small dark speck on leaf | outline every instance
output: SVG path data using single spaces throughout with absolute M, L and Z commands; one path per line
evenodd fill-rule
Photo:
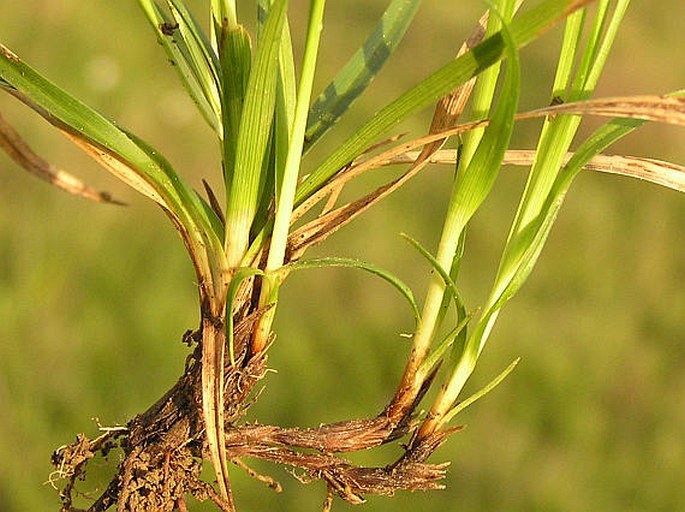
M 179 25 L 176 23 L 165 22 L 165 23 L 160 24 L 160 29 L 162 33 L 168 36 L 172 36 L 174 31 L 174 30 L 178 29 Z

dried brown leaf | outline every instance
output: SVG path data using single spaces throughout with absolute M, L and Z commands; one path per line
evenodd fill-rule
M 168 211 L 171 211 L 166 202 L 149 183 L 139 176 L 139 175 L 130 165 L 114 155 L 89 142 L 83 137 L 68 131 L 60 129 L 65 136 L 69 139 L 104 168 L 125 183 L 137 191 L 151 199 Z
M 685 192 L 685 166 L 671 162 L 651 158 L 617 155 L 597 155 L 589 161 L 584 168 L 588 170 L 626 176 L 643 180 L 681 192 Z M 527 166 L 532 165 L 535 153 L 531 150 L 508 150 L 505 154 L 503 165 Z M 456 150 L 442 150 L 435 153 L 430 159 L 430 163 L 455 164 Z M 400 164 L 414 162 L 419 156 L 419 151 L 412 151 L 395 158 L 392 163 Z M 568 162 L 574 154 L 570 152 L 565 156 L 564 163 Z
M 589 115 L 635 119 L 685 126 L 685 97 L 650 95 L 636 95 L 638 96 L 614 97 L 558 104 L 520 114 L 516 118 L 520 120 L 552 115 L 566 114 Z
M 651 158 L 617 155 L 597 155 L 586 164 L 585 169 L 630 177 L 640 179 L 678 191 L 685 192 L 685 166 L 674 163 Z M 507 165 L 521 165 L 525 166 L 533 164 L 534 151 L 522 150 L 508 151 L 503 163 Z M 574 153 L 569 153 L 565 156 L 564 164 L 572 157 Z
M 11 89 L 9 93 L 28 106 L 61 132 L 87 154 L 108 171 L 125 183 L 157 203 L 177 221 L 178 220 L 166 202 L 154 188 L 146 181 L 140 175 L 131 165 L 116 154 L 90 141 L 82 134 L 17 90 Z
M 0 114 L 0 147 L 21 167 L 33 175 L 68 193 L 97 202 L 123 205 L 124 203 L 115 199 L 108 192 L 97 191 L 69 173 L 48 162 L 33 151 L 25 141 Z

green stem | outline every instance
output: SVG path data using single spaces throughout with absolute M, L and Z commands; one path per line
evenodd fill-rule
M 503 253 L 502 261 L 483 315 L 465 348 L 462 357 L 446 385 L 441 390 L 426 420 L 417 433 L 417 439 L 422 439 L 439 429 L 453 414 L 453 408 L 464 386 L 474 369 L 483 347 L 492 329 L 503 304 L 518 290 L 536 261 L 555 215 L 547 216 L 537 235 L 522 252 L 517 236 L 538 218 L 545 215 L 544 206 L 553 198 L 551 190 L 562 164 L 559 152 L 565 153 L 575 135 L 580 120 L 580 116 L 565 116 L 555 120 L 543 129 L 536 159 L 531 171 L 531 177 L 525 191 L 508 240 Z M 587 42 L 585 51 L 569 94 L 573 99 L 588 97 L 594 89 L 629 0 L 619 1 L 603 39 L 601 35 L 607 16 L 608 0 L 603 0 L 598 6 L 594 25 Z M 566 31 L 561 53 L 574 53 L 582 27 L 582 15 L 578 14 L 568 20 L 571 28 Z M 555 83 L 555 89 L 564 83 L 570 83 L 570 76 L 566 71 L 569 66 L 560 66 Z M 512 259 L 517 259 L 521 262 L 513 267 L 509 264 Z
M 285 162 L 281 189 L 277 195 L 278 199 L 276 207 L 272 237 L 266 267 L 267 276 L 264 280 L 260 297 L 260 304 L 264 306 L 274 301 L 274 297 L 280 284 L 278 278 L 270 274 L 277 270 L 283 265 L 298 180 L 308 113 L 310 104 L 323 19 L 325 0 L 311 0 L 307 35 L 296 105 L 291 138 Z M 273 319 L 275 309 L 271 308 L 262 318 L 254 339 L 253 348 L 255 352 L 261 351 L 265 346 Z
M 442 269 L 451 269 L 460 242 L 460 238 L 470 216 L 461 201 L 464 176 L 483 136 L 484 130 L 473 130 L 466 139 L 459 163 L 458 177 L 454 184 L 435 259 Z M 421 387 L 424 376 L 418 370 L 428 354 L 435 333 L 440 326 L 441 312 L 445 290 L 445 282 L 438 274 L 434 274 L 429 285 L 425 300 L 420 323 L 413 340 L 412 351 L 403 376 L 400 389 L 408 388 L 417 391 Z M 486 115 L 492 103 L 500 67 L 498 63 L 479 75 L 473 100 L 473 107 L 478 113 Z M 492 34 L 502 27 L 499 17 L 491 16 L 488 23 L 487 33 Z
M 278 269 L 283 264 L 291 216 L 293 209 L 304 142 L 305 131 L 315 72 L 325 4 L 325 0 L 311 0 L 309 22 L 301 76 L 299 86 L 292 135 L 286 159 L 283 180 L 276 209 L 274 225 L 266 269 L 267 272 Z

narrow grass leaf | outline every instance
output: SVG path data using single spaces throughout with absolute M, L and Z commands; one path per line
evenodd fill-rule
M 517 53 L 512 46 L 508 56 L 506 73 L 501 92 L 490 123 L 486 129 L 471 160 L 459 178 L 450 202 L 450 209 L 454 209 L 452 224 L 455 236 L 459 236 L 464 227 L 489 193 L 501 167 L 501 163 L 513 131 L 515 114 L 517 109 L 520 86 L 520 73 Z
M 397 47 L 411 23 L 422 0 L 392 0 L 367 39 L 316 100 L 310 110 L 306 133 L 305 152 L 309 150 L 338 120 L 363 93 Z
M 447 295 L 454 303 L 460 318 L 464 318 L 465 314 L 465 307 L 459 291 L 456 285 L 449 274 L 440 264 L 432 254 L 426 249 L 415 239 L 405 233 L 401 233 L 401 236 L 411 244 L 429 263 L 433 268 L 441 277 L 445 284 Z
M 407 301 L 411 307 L 415 317 L 417 324 L 420 323 L 420 313 L 412 291 L 406 284 L 393 274 L 374 264 L 351 258 L 329 257 L 323 258 L 315 258 L 307 260 L 301 260 L 297 262 L 288 264 L 282 267 L 275 273 L 286 274 L 298 270 L 312 268 L 343 267 L 354 268 L 363 270 L 379 277 L 387 282 L 397 289 Z
M 411 114 L 428 105 L 434 103 L 440 98 L 482 71 L 502 59 L 506 54 L 504 39 L 500 32 L 485 40 L 472 50 L 441 68 L 383 108 L 374 117 L 361 127 L 320 165 L 299 187 L 296 201 L 298 205 L 319 188 L 339 170 L 390 129 Z M 560 19 L 586 4 L 592 0 L 546 0 L 534 8 L 514 18 L 510 26 L 510 32 L 517 48 L 521 48 L 540 36 L 543 31 Z
M 448 412 L 444 418 L 445 423 L 449 422 L 456 415 L 480 399 L 493 390 L 513 371 L 520 361 L 520 357 L 511 362 L 511 364 L 489 383 L 481 389 L 458 404 Z
M 274 196 L 278 202 L 283 180 L 283 175 L 291 138 L 297 98 L 297 93 L 294 58 L 289 26 L 286 20 L 281 39 L 279 58 L 279 70 L 274 127 L 274 166 L 275 170 L 274 189 Z
M 216 56 L 197 24 L 184 7 L 180 7 L 190 18 L 186 21 L 178 9 L 172 10 L 177 19 L 170 18 L 157 4 L 154 0 L 138 0 L 160 43 L 163 47 L 186 89 L 205 120 L 213 129 L 219 138 L 222 138 L 221 111 Z M 199 44 L 206 45 L 205 51 L 198 47 Z M 186 37 L 191 37 L 190 42 Z
M 167 4 L 177 24 L 180 34 L 191 59 L 192 67 L 199 82 L 202 86 L 206 96 L 211 99 L 214 106 L 218 105 L 220 88 L 220 65 L 218 56 L 202 28 L 187 8 L 182 0 L 167 0 Z
M 253 67 L 248 81 L 236 148 L 235 166 L 232 173 L 226 173 L 232 180 L 225 185 L 229 191 L 226 212 L 226 250 L 230 266 L 238 266 L 248 247 L 250 230 L 258 205 L 260 194 L 260 185 L 264 184 L 263 165 L 271 132 L 270 127 L 273 121 L 278 73 L 278 55 L 287 8 L 288 0 L 277 0 L 272 7 L 257 48 Z
M 568 16 L 565 21 L 564 33 L 560 49 L 557 66 L 552 87 L 552 96 L 568 102 L 569 98 L 564 98 L 572 81 L 578 52 L 583 46 L 582 40 L 583 34 L 583 29 L 586 16 L 586 9 L 581 9 Z

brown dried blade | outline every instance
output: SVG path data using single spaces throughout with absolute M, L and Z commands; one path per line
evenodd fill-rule
M 429 131 L 430 134 L 437 133 L 447 128 L 454 126 L 458 119 L 461 115 L 471 94 L 477 78 L 475 76 L 450 94 L 442 98 L 438 103 L 436 107 Z M 481 17 L 475 30 L 470 36 L 462 45 L 457 55 L 457 58 L 461 56 L 479 44 L 483 39 L 485 35 L 486 27 L 489 16 L 489 11 L 486 11 Z M 424 146 L 417 160 L 419 162 L 427 158 L 442 147 L 447 140 L 447 136 Z
M 685 166 L 670 162 L 649 158 L 616 155 L 610 156 L 599 155 L 586 165 L 586 169 L 636 178 L 685 193 Z
M 685 166 L 671 162 L 650 158 L 626 155 L 600 155 L 594 157 L 585 165 L 584 169 L 635 178 L 678 191 L 685 192 Z M 502 165 L 529 166 L 534 162 L 535 150 L 508 150 L 505 154 Z M 454 164 L 457 155 L 455 150 L 440 150 L 431 156 L 430 163 L 447 164 Z M 394 158 L 388 165 L 410 163 L 416 160 L 419 155 L 419 151 L 411 151 Z M 568 152 L 564 159 L 564 163 L 568 162 L 574 153 Z
M 637 96 L 613 97 L 558 104 L 520 114 L 517 116 L 517 120 L 527 119 L 551 115 L 568 114 L 584 114 L 608 117 L 635 119 L 685 126 L 685 97 L 656 95 L 635 95 Z
M 30 173 L 62 190 L 74 195 L 97 202 L 124 205 L 125 203 L 113 198 L 108 192 L 98 191 L 84 183 L 72 175 L 51 164 L 35 153 L 10 124 L 0 115 L 0 147 L 21 167 Z
M 613 155 L 597 155 L 588 162 L 584 168 L 588 170 L 620 175 L 639 179 L 685 193 L 685 166 L 670 162 L 649 158 L 633 156 Z M 536 152 L 529 150 L 509 150 L 505 155 L 503 164 L 527 166 L 532 165 Z M 573 155 L 570 151 L 564 158 L 564 163 L 568 162 Z
M 340 177 L 347 173 L 355 164 L 360 158 L 375 151 L 377 149 L 389 145 L 405 136 L 407 134 L 405 133 L 394 135 L 384 140 L 374 144 L 365 150 L 352 161 L 338 172 L 337 177 Z M 336 183 L 335 187 L 328 192 L 328 198 L 322 210 L 321 215 L 325 214 L 333 210 L 345 184 L 348 180 L 339 179 Z M 291 223 L 297 220 L 298 217 L 292 216 Z M 303 214 L 307 210 L 302 210 Z

